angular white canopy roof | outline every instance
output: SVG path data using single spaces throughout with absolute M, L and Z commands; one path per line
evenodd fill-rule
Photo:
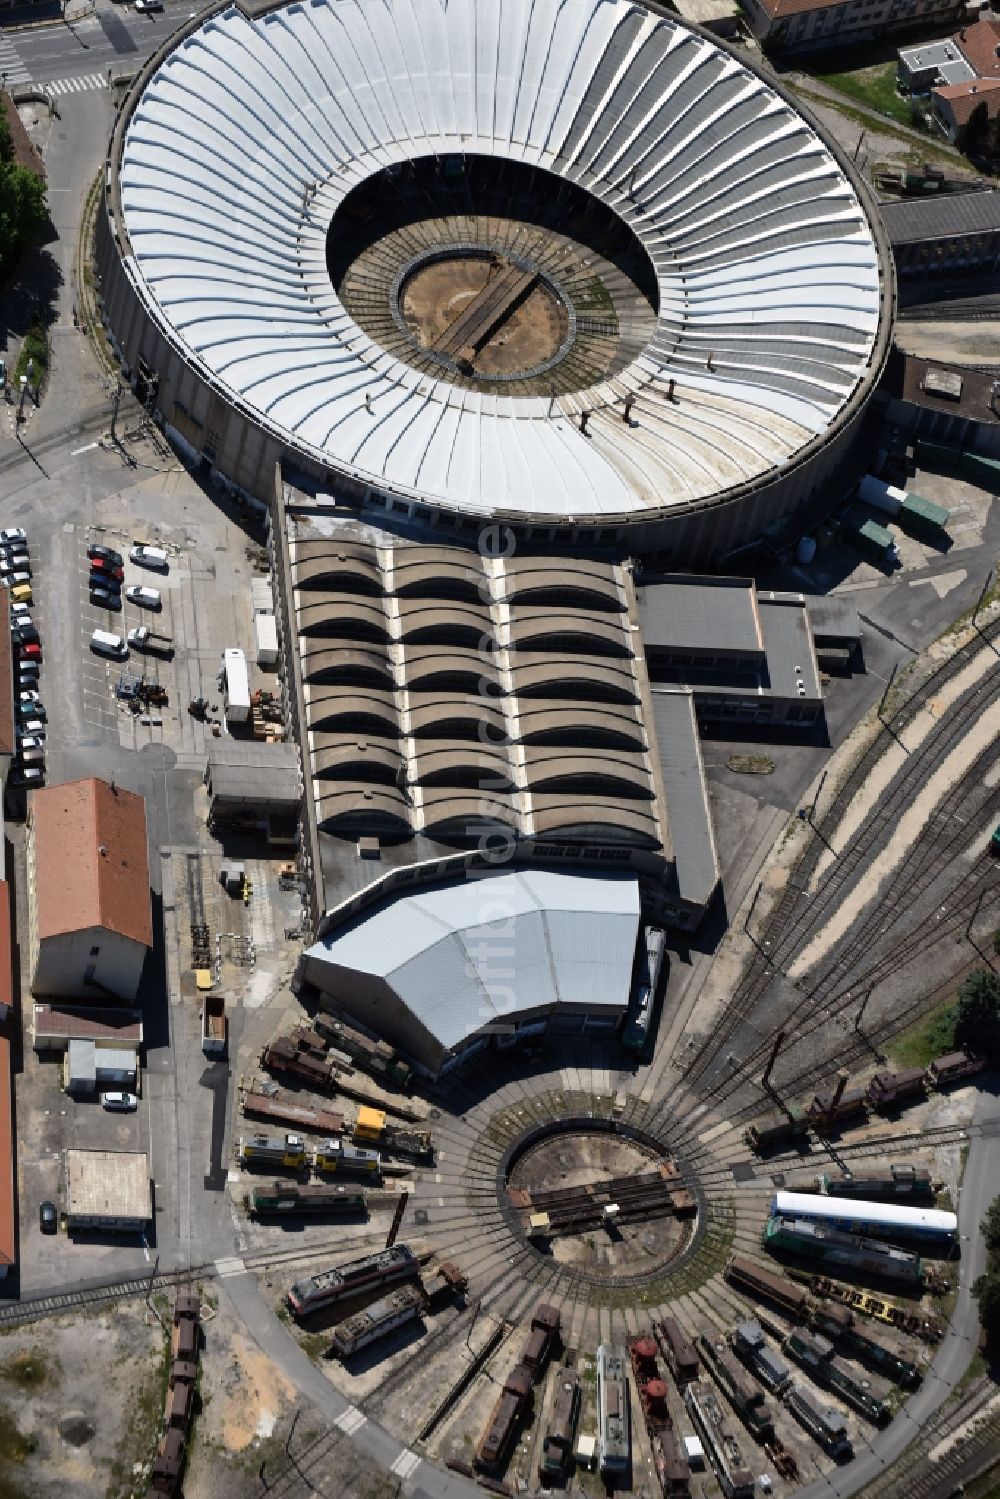
M 517 1014 L 566 1004 L 615 1014 L 627 1006 L 639 921 L 639 892 L 635 876 L 566 874 L 538 870 L 461 880 L 392 899 L 306 950 L 306 959 L 381 977 L 437 1041 L 448 1050 L 494 1021 L 511 1022 Z
M 308 0 L 250 18 L 235 7 L 219 12 L 184 38 L 154 72 L 128 122 L 120 173 L 123 212 L 139 294 L 188 359 L 290 447 L 381 488 L 478 514 L 494 511 L 592 519 L 689 503 L 764 476 L 826 430 L 866 376 L 881 317 L 879 257 L 866 214 L 844 170 L 808 123 L 752 71 L 706 38 L 626 0 Z M 572 179 L 599 197 L 634 229 L 655 267 L 659 289 L 657 331 L 632 365 L 600 386 L 556 400 L 479 393 L 418 372 L 385 352 L 347 315 L 326 273 L 326 235 L 335 210 L 352 188 L 403 159 L 455 152 L 517 159 Z M 622 421 L 623 401 L 632 395 L 632 425 Z M 592 413 L 586 436 L 578 428 L 582 410 Z

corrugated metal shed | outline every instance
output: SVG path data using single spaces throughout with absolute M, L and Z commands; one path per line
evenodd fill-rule
M 258 741 L 227 738 L 211 745 L 205 778 L 213 804 L 225 803 L 259 809 L 298 807 L 302 794 L 297 751 L 292 744 L 270 744 Z
M 545 1011 L 562 1006 L 614 1015 L 626 1009 L 639 922 L 639 892 L 635 876 L 576 874 L 529 870 L 451 882 L 391 900 L 313 946 L 305 956 L 316 963 L 380 976 L 439 1043 L 450 1050 L 495 1021 L 509 1021 L 524 1011 Z
M 718 882 L 719 870 L 692 694 L 689 690 L 663 688 L 653 691 L 654 725 L 669 812 L 670 832 L 679 894 L 684 901 L 699 905 L 707 904 Z
M 989 190 L 878 204 L 892 245 L 944 239 L 975 233 L 1000 232 L 1000 191 Z

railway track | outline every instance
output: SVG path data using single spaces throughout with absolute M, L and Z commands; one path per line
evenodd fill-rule
M 755 1008 L 775 978 L 783 974 L 789 962 L 834 911 L 844 891 L 852 887 L 864 862 L 886 842 L 894 823 L 911 802 L 916 791 L 1000 693 L 994 672 L 971 687 L 952 705 L 942 723 L 906 761 L 876 808 L 825 875 L 822 885 L 811 895 L 805 894 L 847 808 L 873 772 L 880 759 L 915 717 L 984 646 L 979 635 L 964 644 L 918 688 L 859 757 L 814 831 L 789 880 L 786 890 L 768 917 L 754 953 L 717 1027 L 685 1061 L 686 1081 L 696 1082 L 708 1073 L 721 1050 L 751 1018 Z M 838 972 L 849 971 L 850 956 L 863 952 L 875 929 L 887 928 L 885 900 L 880 897 L 877 910 L 868 914 L 839 955 L 842 960 L 823 975 L 794 985 L 804 994 L 800 1009 L 815 1001 L 813 991 L 822 980 L 824 986 L 836 985 Z M 950 830 L 944 839 L 933 837 L 938 816 L 929 823 L 930 838 L 918 844 L 915 878 L 923 894 L 953 857 L 964 834 Z M 996 760 L 996 750 L 991 746 L 948 794 L 938 812 L 947 818 L 972 786 L 981 785 L 982 767 Z M 910 889 L 912 864 L 893 873 L 890 890 Z M 729 1078 L 709 1083 L 706 1097 L 730 1090 Z M 989 644 L 1000 635 L 1000 621 L 994 621 L 982 632 Z M 913 907 L 908 893 L 904 911 Z M 996 793 L 986 803 L 996 806 Z

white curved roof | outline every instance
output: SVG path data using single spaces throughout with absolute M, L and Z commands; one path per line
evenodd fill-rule
M 880 262 L 867 217 L 845 173 L 809 124 L 762 80 L 710 40 L 626 0 L 309 0 L 250 18 L 234 7 L 219 12 L 181 40 L 154 72 L 129 118 L 120 165 L 121 203 L 139 293 L 191 362 L 292 448 L 385 489 L 476 513 L 495 511 L 596 519 L 703 500 L 784 465 L 835 418 L 867 373 L 880 319 Z M 633 228 L 653 262 L 660 288 L 656 333 L 634 362 L 603 385 L 556 400 L 484 394 L 423 374 L 385 353 L 346 313 L 327 275 L 325 235 L 346 193 L 385 167 L 409 158 L 455 153 L 510 157 L 567 176 L 605 201 Z M 635 395 L 631 426 L 621 419 L 627 395 Z M 582 410 L 592 412 L 586 436 L 578 428 Z
M 519 1014 L 570 1005 L 614 1015 L 623 1011 L 628 1002 L 640 911 L 638 885 L 634 876 L 581 874 L 526 870 L 452 882 L 401 895 L 374 908 L 341 931 L 334 930 L 305 952 L 308 961 L 380 976 L 444 1049 L 452 1048 L 496 1021 L 512 1022 Z

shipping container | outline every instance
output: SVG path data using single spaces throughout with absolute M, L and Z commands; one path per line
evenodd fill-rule
M 918 494 L 907 492 L 899 514 L 899 524 L 908 534 L 934 542 L 939 541 L 950 517 L 950 511 Z
M 250 698 L 248 673 L 245 655 L 241 649 L 227 648 L 223 653 L 223 672 L 227 722 L 246 722 L 250 715 Z

